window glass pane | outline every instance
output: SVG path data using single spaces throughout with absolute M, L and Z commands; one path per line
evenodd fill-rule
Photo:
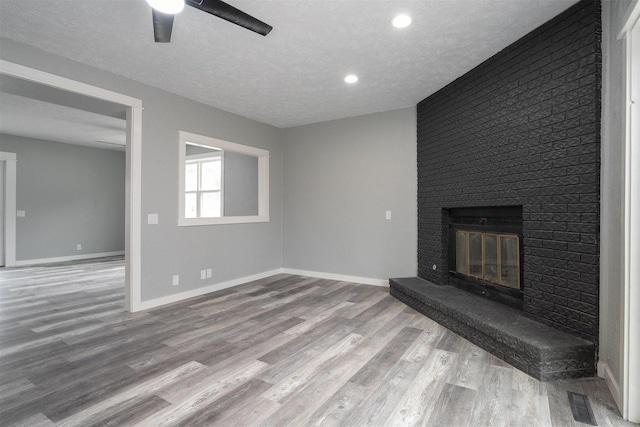
M 456 271 L 460 273 L 468 274 L 467 261 L 466 233 L 461 231 L 457 231 L 456 236 Z
M 469 233 L 469 274 L 478 277 L 482 277 L 482 235 L 478 233 Z
M 518 238 L 515 236 L 501 236 L 500 240 L 501 250 L 501 276 L 503 285 L 515 288 L 520 288 L 518 280 L 519 270 Z
M 497 236 L 493 235 L 486 234 L 484 237 L 485 253 L 485 280 L 493 282 L 497 282 L 498 280 L 497 247 Z
M 221 213 L 220 192 L 209 192 L 205 193 L 201 193 L 201 217 L 220 217 Z
M 197 191 L 198 175 L 198 167 L 197 163 L 187 163 L 185 166 L 185 191 Z
M 185 193 L 185 218 L 197 218 L 197 193 Z
M 215 160 L 202 162 L 201 171 L 202 176 L 201 179 L 201 190 L 220 190 L 221 186 L 221 162 L 219 158 Z

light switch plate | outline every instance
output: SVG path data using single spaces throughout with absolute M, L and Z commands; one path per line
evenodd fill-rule
M 212 276 L 212 268 L 208 268 L 206 271 L 206 278 L 211 278 Z
M 153 213 L 155 214 L 148 214 L 148 224 L 153 225 L 158 224 L 159 222 L 159 218 L 157 213 Z
M 387 210 L 385 214 L 385 219 L 389 220 L 390 218 L 391 220 L 391 211 L 389 210 Z
M 19 217 L 26 217 L 26 212 L 23 210 L 19 210 L 16 212 L 16 216 Z
M 201 270 L 200 272 L 200 276 L 201 280 L 207 279 L 206 278 L 206 270 Z

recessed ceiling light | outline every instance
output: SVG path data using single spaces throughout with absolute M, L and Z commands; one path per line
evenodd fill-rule
M 391 21 L 392 26 L 396 28 L 403 28 L 407 27 L 411 24 L 412 20 L 410 16 L 404 14 L 400 14 L 393 18 Z
M 356 75 L 352 74 L 348 75 L 344 78 L 344 80 L 345 82 L 351 84 L 355 83 L 358 81 L 358 77 Z
M 176 14 L 182 11 L 184 7 L 184 0 L 147 0 L 147 2 L 151 7 L 160 12 L 167 14 Z

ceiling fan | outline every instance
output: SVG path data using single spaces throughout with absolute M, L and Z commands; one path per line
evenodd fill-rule
M 262 35 L 265 36 L 272 30 L 271 26 L 236 8 L 220 0 L 146 0 L 152 8 L 154 35 L 155 42 L 164 43 L 170 42 L 174 18 L 174 15 L 183 10 L 185 4 L 213 15 Z

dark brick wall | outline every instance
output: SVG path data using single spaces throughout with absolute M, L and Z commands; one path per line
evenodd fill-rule
M 443 224 L 444 209 L 457 207 L 523 205 L 524 287 L 524 313 L 544 323 L 595 342 L 598 332 L 600 118 L 601 65 L 600 1 L 583 0 L 418 104 L 418 276 L 438 284 L 447 284 L 446 228 Z

